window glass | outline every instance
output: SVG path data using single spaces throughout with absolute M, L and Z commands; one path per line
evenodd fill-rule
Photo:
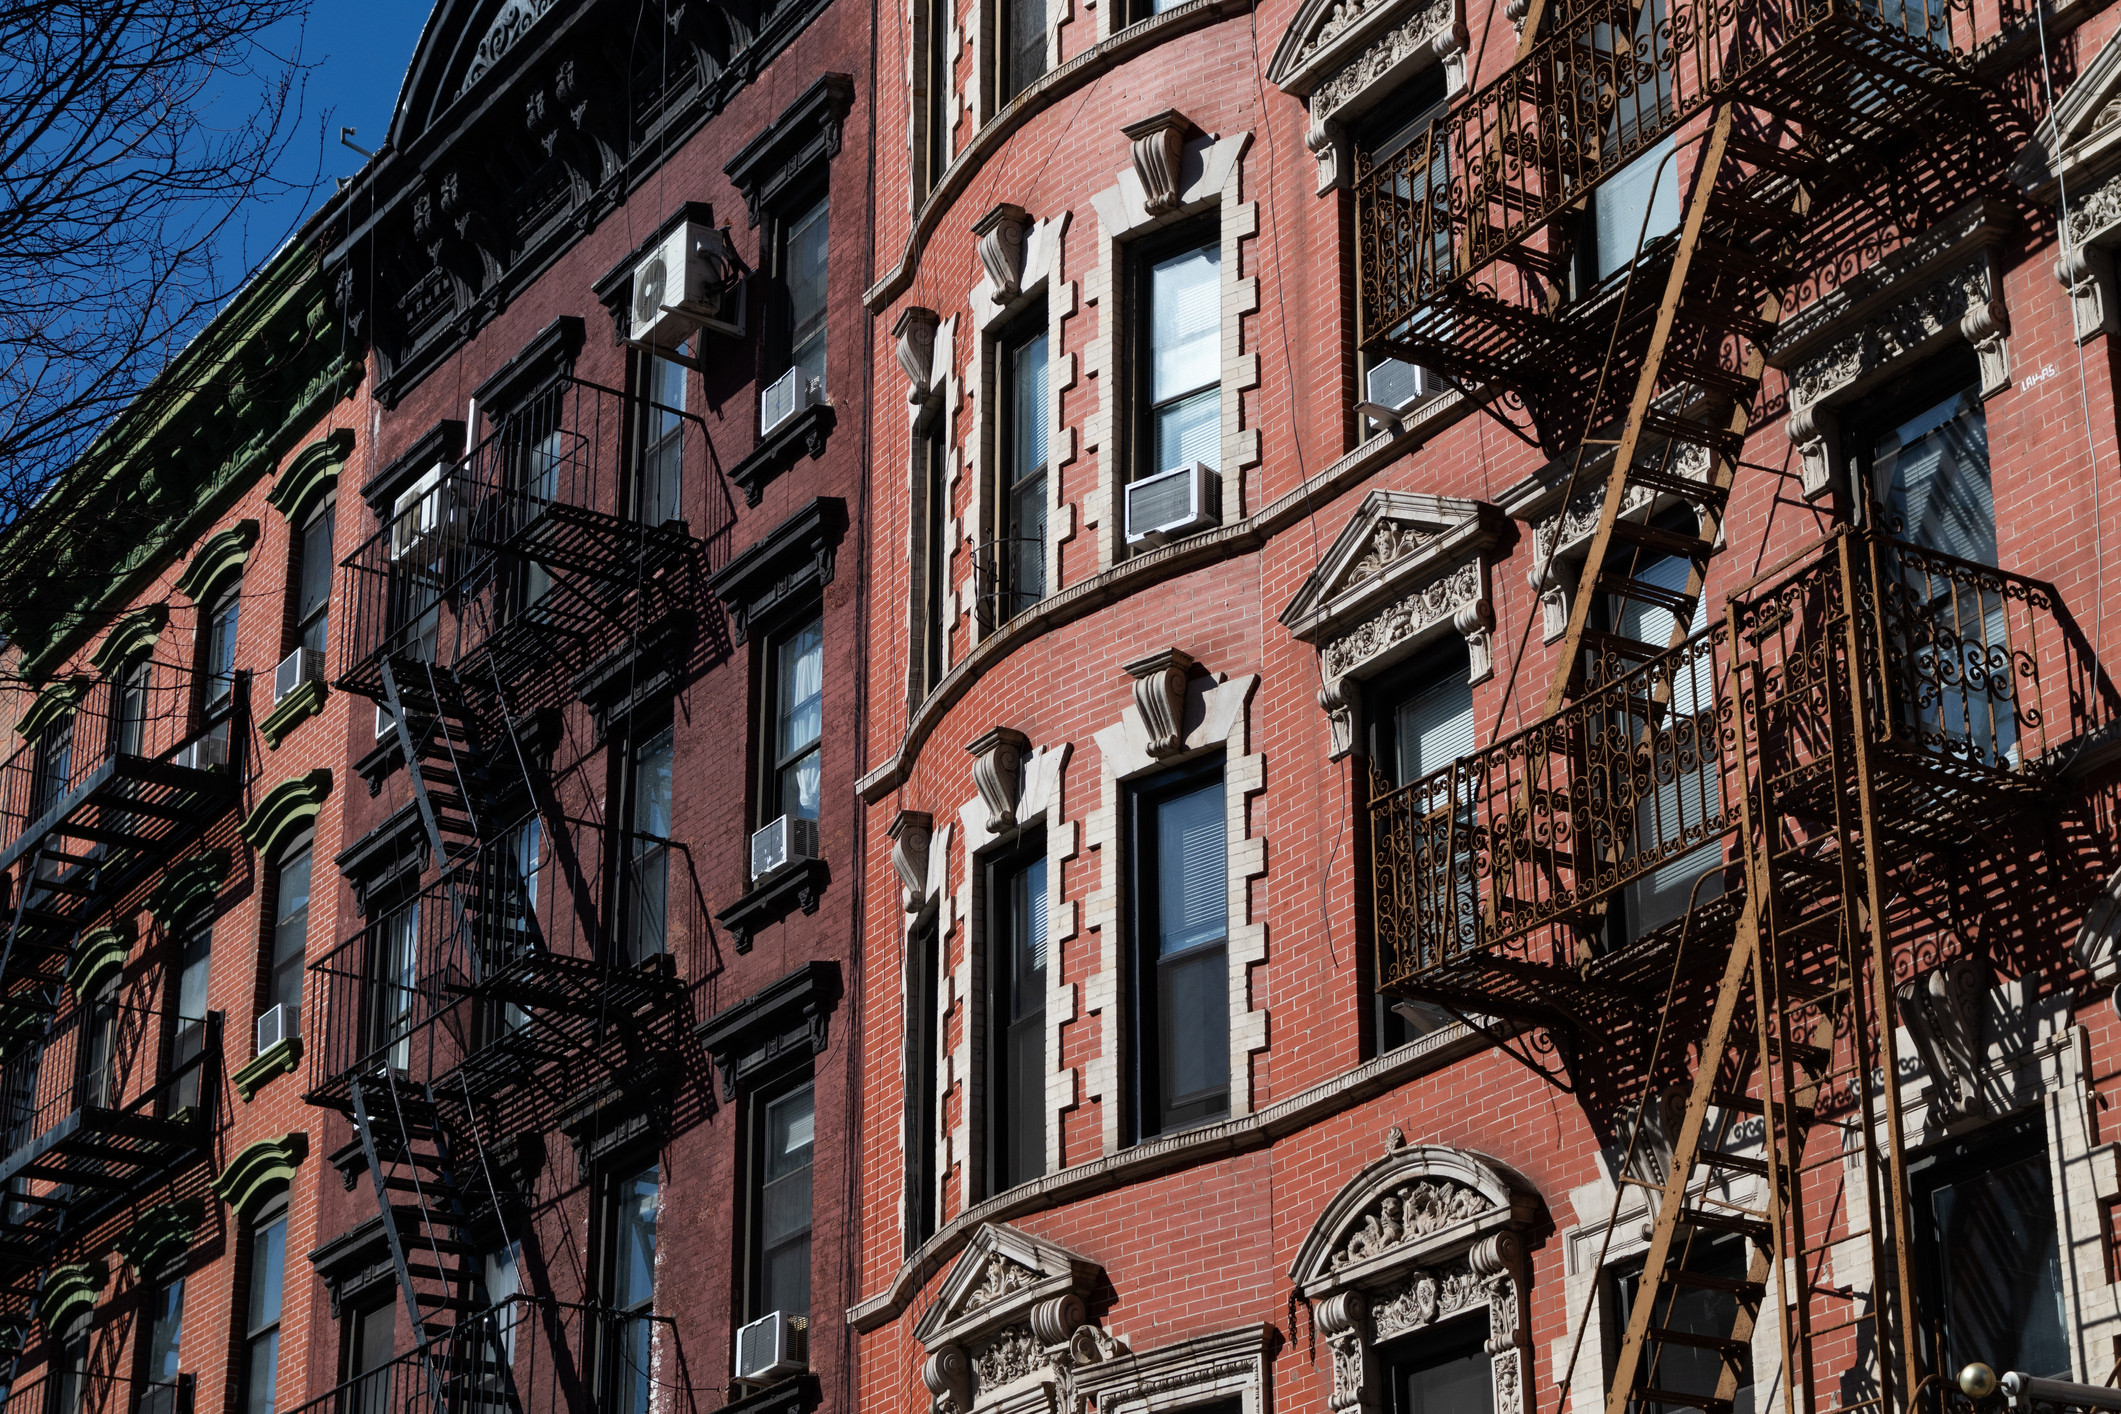
M 208 625 L 206 703 L 210 710 L 225 704 L 233 693 L 240 595 L 238 588 L 231 588 L 211 611 Z
M 1441 65 L 1427 69 L 1406 84 L 1394 98 L 1355 128 L 1351 136 L 1362 161 L 1359 172 L 1399 156 L 1417 141 L 1424 141 L 1445 100 L 1444 74 Z M 1428 391 L 1424 373 L 1416 365 L 1388 357 L 1364 356 L 1362 399 L 1397 411 L 1410 405 Z M 1392 182 L 1393 195 L 1412 204 L 1426 197 L 1413 189 L 1421 161 L 1417 154 Z M 1446 154 L 1437 150 L 1429 162 L 1428 185 L 1432 191 L 1446 180 Z M 1447 234 L 1437 253 L 1448 253 Z
M 671 359 L 643 354 L 643 371 L 649 406 L 645 410 L 646 439 L 635 502 L 635 517 L 645 524 L 656 525 L 683 518 L 681 503 L 684 417 L 688 383 L 686 366 Z M 689 356 L 690 343 L 678 348 L 679 355 Z
M 348 1380 L 358 1381 L 345 1414 L 394 1414 L 390 1407 L 391 1383 L 387 1368 L 393 1359 L 397 1304 L 386 1300 L 349 1313 L 351 1324 L 347 1337 Z
M 612 1331 L 611 1348 L 613 1363 L 608 1379 L 614 1414 L 648 1414 L 653 1386 L 653 1323 L 648 1318 L 653 1309 L 656 1246 L 659 1211 L 659 1166 L 652 1165 L 618 1182 L 613 1192 L 612 1251 L 608 1277 L 611 1307 L 620 1315 Z
M 1047 0 L 1000 0 L 1006 8 L 1007 53 L 1003 100 L 1007 101 L 1027 88 L 1045 72 L 1047 49 Z
M 277 1368 L 286 1250 L 286 1219 L 283 1215 L 253 1229 L 247 1288 L 247 1328 L 244 1407 L 248 1414 L 271 1414 L 275 1407 Z
M 272 959 L 266 1005 L 283 1007 L 284 1035 L 298 1035 L 311 883 L 312 854 L 307 846 L 288 857 L 278 868 Z
M 760 1284 L 759 1314 L 777 1310 L 791 1317 L 807 1317 L 810 1293 L 810 1236 L 812 1216 L 812 1169 L 815 1129 L 813 1086 L 806 1082 L 793 1090 L 765 1099 L 761 1125 L 762 1159 L 759 1167 L 758 1226 Z
M 512 1366 L 516 1355 L 517 1329 L 522 1310 L 514 1300 L 520 1293 L 520 1243 L 516 1242 L 483 1254 L 481 1261 L 481 1275 L 486 1298 L 493 1313 L 489 1319 L 491 1347 L 488 1355 L 504 1366 Z M 502 1381 L 496 1378 L 487 1382 L 498 1386 Z
M 1997 562 L 1997 539 L 1984 408 L 1976 388 L 1968 386 L 1919 411 L 1877 437 L 1869 451 L 1871 494 L 1882 498 L 1889 533 L 1923 547 L 1993 567 Z
M 385 1051 L 384 1063 L 401 1070 L 410 1067 L 411 1021 L 415 1001 L 419 907 L 416 899 L 390 914 L 376 926 L 371 946 L 370 1049 Z
M 1218 779 L 1148 799 L 1140 816 L 1150 860 L 1144 881 L 1149 896 L 1141 920 L 1138 977 L 1144 996 L 1136 1022 L 1145 1029 L 1137 1054 L 1149 1072 L 1140 1088 L 1145 1133 L 1164 1132 L 1221 1116 L 1228 1106 L 1227 873 L 1223 784 Z
M 1748 1244 L 1743 1240 L 1696 1237 L 1689 1247 L 1674 1249 L 1684 1270 L 1697 1273 L 1720 1285 L 1666 1282 L 1660 1290 L 1650 1325 L 1682 1335 L 1726 1339 L 1737 1328 L 1738 1296 L 1727 1287 L 1748 1278 Z M 1678 1395 L 1713 1397 L 1725 1366 L 1719 1351 L 1675 1339 L 1649 1344 L 1637 1368 L 1635 1388 L 1662 1390 Z M 1643 1278 L 1640 1258 L 1608 1273 L 1606 1298 L 1614 1330 L 1626 1328 Z M 1634 1414 L 1678 1414 L 1697 1405 L 1660 1402 L 1644 1404 L 1638 1401 L 1629 1405 Z M 1749 1382 L 1749 1360 L 1742 1361 L 1739 1382 L 1741 1389 Z
M 943 676 L 946 638 L 945 603 L 948 586 L 950 549 L 948 533 L 949 511 L 949 468 L 945 413 L 933 416 L 921 435 L 925 484 L 925 514 L 924 549 L 926 580 L 924 599 L 924 666 L 923 693 L 932 692 Z
M 115 750 L 118 754 L 138 755 L 143 753 L 151 670 L 149 662 L 142 660 L 127 666 L 120 676 L 116 702 Z
M 1407 672 L 1364 689 L 1374 765 L 1391 786 L 1403 786 L 1427 777 L 1475 751 L 1475 729 L 1468 659 L 1463 647 L 1455 643 L 1423 654 Z M 1427 1002 L 1399 999 L 1380 993 L 1375 1000 L 1376 1043 L 1380 1054 L 1408 1043 L 1451 1022 L 1448 1012 Z M 1426 847 L 1435 859 L 1444 860 L 1453 838 L 1449 813 L 1440 811 L 1419 826 L 1431 841 Z M 1477 905 L 1467 870 L 1459 898 L 1469 920 Z M 1460 827 L 1468 823 L 1467 800 L 1461 797 Z
M 1220 431 L 1220 399 L 1219 242 L 1212 242 L 1159 260 L 1150 267 L 1147 296 L 1149 323 L 1149 390 L 1153 465 L 1148 474 L 1201 462 L 1212 469 L 1219 465 Z
M 821 390 L 825 387 L 825 344 L 826 334 L 828 202 L 822 200 L 790 221 L 785 237 L 784 276 L 786 283 L 791 339 L 790 365 L 801 370 L 802 381 L 817 380 Z
M 822 623 L 815 618 L 777 643 L 775 657 L 775 714 L 772 737 L 776 756 L 768 818 L 783 814 L 812 821 L 819 817 L 820 787 L 820 745 L 822 726 Z
M 1036 604 L 1045 594 L 1048 358 L 1046 333 L 1042 327 L 1005 350 L 1009 397 L 1004 488 L 1007 524 L 1004 561 L 1007 576 L 1002 622 Z
M 204 1053 L 208 1010 L 208 985 L 210 968 L 211 928 L 201 924 L 185 935 L 177 958 L 175 994 L 175 1007 L 178 1020 L 172 1044 L 172 1070 L 179 1073 L 168 1100 L 173 1110 L 199 1104 L 203 1070 L 195 1064 Z
M 1016 860 L 995 870 L 989 883 L 994 892 L 992 968 L 993 1006 L 991 1149 L 993 1160 L 992 1191 L 998 1192 L 1041 1175 L 1045 1168 L 1046 993 L 1048 936 L 1047 867 L 1042 840 L 1032 839 Z
M 671 729 L 666 729 L 636 749 L 633 769 L 631 854 L 629 870 L 630 908 L 630 963 L 638 964 L 666 950 L 669 850 L 673 793 L 673 750 Z
M 74 727 L 74 716 L 70 713 L 48 724 L 38 737 L 36 752 L 37 785 L 35 791 L 34 812 L 39 815 L 55 806 L 70 788 Z
M 1390 1414 L 1493 1414 L 1493 1362 L 1483 1346 L 1487 1336 L 1484 1319 L 1450 1321 L 1413 1337 L 1385 1344 L 1380 1350 Z
M 940 1197 L 938 1167 L 939 1123 L 939 1078 L 941 1063 L 941 980 L 944 965 L 940 931 L 932 911 L 919 925 L 911 942 L 918 973 L 911 985 L 916 1020 L 909 1039 L 912 1050 L 907 1067 L 908 1113 L 919 1117 L 908 1167 L 912 1214 L 907 1235 L 907 1251 L 911 1251 L 932 1236 L 939 1224 Z
M 1679 227 L 1681 216 L 1677 159 L 1665 160 L 1675 149 L 1675 139 L 1668 138 L 1641 154 L 1594 191 L 1592 203 L 1595 226 L 1593 245 L 1595 252 L 1593 279 L 1601 282 L 1633 262 L 1640 242 L 1643 248 Z
M 303 529 L 299 554 L 300 570 L 298 616 L 301 647 L 322 653 L 327 645 L 327 625 L 333 566 L 332 549 L 335 507 L 328 503 Z
M 1915 1172 L 1915 1219 L 1925 1274 L 1927 1324 L 1933 1339 L 1941 1339 L 1949 1369 L 1978 1359 L 1998 1370 L 2018 1369 L 2038 1376 L 2069 1378 L 2072 1370 L 2050 1166 L 2040 1115 L 2036 1110 L 2029 1120 L 2007 1125 L 1947 1151 Z
M 150 1302 L 150 1324 L 147 1343 L 146 1378 L 153 1383 L 174 1383 L 180 1372 L 180 1350 L 184 1292 L 184 1282 L 181 1278 L 158 1289 Z

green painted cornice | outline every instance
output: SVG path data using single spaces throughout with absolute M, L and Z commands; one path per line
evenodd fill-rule
M 96 929 L 81 936 L 74 949 L 66 974 L 66 983 L 77 999 L 86 1001 L 96 996 L 107 981 L 120 973 L 130 952 L 135 933 L 132 922 L 126 922 Z
M 119 619 L 90 659 L 92 666 L 107 677 L 124 665 L 151 651 L 168 619 L 169 609 L 167 603 L 155 603 Z
M 25 740 L 33 740 L 47 728 L 73 711 L 91 684 L 91 679 L 85 675 L 77 675 L 48 684 L 17 724 L 16 730 Z
M 205 1203 L 197 1197 L 148 1207 L 112 1244 L 140 1279 L 152 1279 L 187 1250 L 205 1216 Z
M 211 1182 L 212 1191 L 242 1219 L 251 1221 L 264 1205 L 291 1185 L 297 1169 L 308 1153 L 308 1136 L 298 1130 L 271 1140 L 259 1140 L 237 1153 Z
M 282 781 L 264 794 L 239 827 L 239 833 L 255 852 L 266 858 L 275 857 L 288 840 L 301 830 L 312 825 L 332 788 L 333 778 L 330 768 L 318 767 L 303 775 Z
M 164 934 L 172 933 L 195 913 L 209 905 L 217 894 L 232 862 L 232 852 L 225 847 L 201 851 L 171 869 L 147 899 L 146 908 Z
M 307 679 L 280 700 L 265 717 L 258 721 L 258 730 L 265 739 L 269 749 L 276 751 L 297 725 L 320 711 L 328 695 L 326 684 L 321 679 Z
M 201 604 L 229 578 L 239 573 L 258 537 L 259 525 L 255 519 L 243 519 L 209 537 L 199 548 L 174 586 L 175 591 Z
M 306 521 L 321 498 L 334 488 L 342 468 L 354 449 L 354 432 L 342 427 L 304 448 L 283 470 L 266 498 L 268 503 L 292 524 L 299 525 Z
M 38 1315 L 47 1332 L 55 1336 L 70 1332 L 75 1322 L 93 1309 L 110 1276 L 107 1265 L 98 1259 L 54 1267 L 47 1274 L 37 1302 Z
M 260 1089 L 279 1074 L 295 1072 L 301 1055 L 300 1037 L 288 1036 L 261 1052 L 233 1073 L 232 1079 L 243 1102 L 249 1103 Z

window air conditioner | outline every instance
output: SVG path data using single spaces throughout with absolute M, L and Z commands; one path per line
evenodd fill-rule
M 394 499 L 391 512 L 391 539 L 390 558 L 395 562 L 422 550 L 447 528 L 449 488 L 445 483 L 448 464 L 437 464 Z
M 279 664 L 275 672 L 274 699 L 275 705 L 304 683 L 323 679 L 323 654 L 316 649 L 298 648 L 288 654 Z
M 779 1310 L 740 1327 L 736 1340 L 735 1377 L 740 1380 L 758 1382 L 774 1380 L 806 1369 L 805 1328 Z
M 175 765 L 195 770 L 206 770 L 215 767 L 226 767 L 228 760 L 228 742 L 226 738 L 215 734 L 207 734 L 191 740 L 180 747 L 173 759 Z
M 287 1019 L 285 1006 L 276 1003 L 258 1016 L 256 1021 L 254 1055 L 261 1055 L 271 1048 L 287 1039 Z
M 825 400 L 819 380 L 805 378 L 801 367 L 793 368 L 762 391 L 760 404 L 761 436 L 769 435 L 797 414 Z
M 792 862 L 819 858 L 818 822 L 784 814 L 751 836 L 751 878 L 756 880 Z
M 1158 542 L 1220 525 L 1220 475 L 1197 461 L 1190 466 L 1171 470 L 1131 483 L 1125 487 L 1125 538 L 1129 545 L 1150 541 Z
M 742 335 L 742 291 L 737 279 L 741 268 L 724 229 L 686 221 L 671 232 L 632 270 L 628 336 L 632 343 L 660 349 L 675 349 L 700 327 L 732 336 Z

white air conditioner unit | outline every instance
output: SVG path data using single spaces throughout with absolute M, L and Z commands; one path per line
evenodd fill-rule
M 819 858 L 818 825 L 816 821 L 783 815 L 751 836 L 751 877 L 755 880 L 792 862 Z
M 194 739 L 181 746 L 173 758 L 175 765 L 195 770 L 206 770 L 215 767 L 226 767 L 228 760 L 228 741 L 226 737 L 211 733 Z
M 734 336 L 742 334 L 742 290 L 738 279 L 741 269 L 725 230 L 690 221 L 679 224 L 632 271 L 628 328 L 630 342 L 654 348 L 675 349 L 700 327 Z
M 448 528 L 450 487 L 444 482 L 449 468 L 446 464 L 438 464 L 420 477 L 394 499 L 391 512 L 391 560 L 396 561 L 421 552 Z
M 278 703 L 305 682 L 321 680 L 324 674 L 323 655 L 320 651 L 308 648 L 297 648 L 288 654 L 279 664 L 276 670 L 274 688 L 274 704 Z
M 1130 545 L 1153 539 L 1157 542 L 1220 525 L 1220 475 L 1197 461 L 1190 466 L 1171 470 L 1131 483 L 1125 487 L 1125 538 Z
M 806 1330 L 794 1320 L 778 1310 L 739 1328 L 735 1344 L 735 1378 L 752 1382 L 769 1381 L 800 1372 L 806 1368 Z
M 288 1034 L 286 1008 L 280 1004 L 274 1004 L 256 1019 L 254 1055 L 261 1055 L 274 1046 L 286 1040 Z
M 825 400 L 819 380 L 806 378 L 802 368 L 793 368 L 762 391 L 760 405 L 760 436 L 769 435 L 795 415 Z

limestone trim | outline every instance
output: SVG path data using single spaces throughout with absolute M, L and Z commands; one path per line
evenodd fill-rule
M 1123 1142 L 1124 1083 L 1119 1066 L 1125 1053 L 1124 1008 L 1126 925 L 1120 914 L 1124 868 L 1119 828 L 1125 790 L 1133 780 L 1218 750 L 1223 753 L 1226 820 L 1227 955 L 1229 1012 L 1229 1105 L 1232 1118 L 1252 1112 L 1252 1057 L 1267 1045 L 1268 1010 L 1251 1004 L 1251 971 L 1267 954 L 1268 924 L 1252 920 L 1250 881 L 1266 874 L 1266 836 L 1249 833 L 1249 798 L 1264 788 L 1265 753 L 1248 754 L 1250 700 L 1260 680 L 1255 674 L 1232 680 L 1216 674 L 1194 677 L 1186 684 L 1179 749 L 1162 757 L 1151 752 L 1155 728 L 1130 701 L 1116 722 L 1094 734 L 1099 748 L 1100 801 L 1086 818 L 1086 844 L 1099 855 L 1099 885 L 1085 900 L 1084 925 L 1098 934 L 1097 969 L 1086 985 L 1085 1009 L 1101 1018 L 1099 1051 L 1085 1070 L 1087 1096 L 1099 1099 L 1104 1152 L 1117 1153 Z
M 1132 390 L 1120 386 L 1127 376 L 1120 354 L 1119 330 L 1126 323 L 1124 265 L 1129 244 L 1166 226 L 1219 210 L 1220 350 L 1220 465 L 1222 517 L 1226 520 L 1243 519 L 1245 473 L 1260 462 L 1260 432 L 1244 426 L 1243 395 L 1259 386 L 1259 355 L 1244 351 L 1244 321 L 1259 310 L 1259 277 L 1240 275 L 1242 243 L 1258 236 L 1258 202 L 1242 200 L 1243 158 L 1252 138 L 1249 132 L 1227 137 L 1204 135 L 1186 143 L 1181 153 L 1174 204 L 1152 215 L 1150 199 L 1132 162 L 1116 174 L 1116 182 L 1090 199 L 1098 217 L 1097 264 L 1084 278 L 1084 303 L 1101 307 L 1096 333 L 1084 350 L 1084 372 L 1098 380 L 1097 408 L 1084 423 L 1083 447 L 1099 451 L 1097 475 L 1083 510 L 1083 526 L 1097 528 L 1098 569 L 1103 570 L 1126 558 L 1121 491 L 1133 472 L 1122 464 L 1122 421 L 1132 415 Z
M 1783 322 L 1768 361 L 1786 373 L 1790 413 L 1785 427 L 1800 456 L 1803 494 L 1814 499 L 1838 485 L 1847 488 L 1845 451 L 1840 444 L 1839 411 L 1881 382 L 1957 339 L 1972 345 L 1979 361 L 1981 396 L 1989 399 L 2011 386 L 2010 325 L 1998 252 L 2010 230 L 2010 217 L 2000 203 L 1984 199 L 1969 204 Z
M 2066 214 L 2053 273 L 2071 297 L 2075 337 L 2080 343 L 2121 328 L 2121 300 L 2117 300 L 2115 250 L 2121 247 L 2121 36 L 2110 36 L 2056 103 L 2050 119 L 2021 156 L 2012 176 L 2040 202 L 2057 202 Z
M 1332 1414 L 1374 1414 L 1387 1406 L 1374 1346 L 1400 1335 L 1485 1308 L 1489 1326 L 1489 1350 L 1496 1414 L 1531 1414 L 1527 1391 L 1529 1338 L 1522 1312 L 1526 1267 L 1522 1236 L 1542 1207 L 1529 1185 L 1478 1154 L 1439 1146 L 1409 1145 L 1396 1125 L 1387 1135 L 1384 1155 L 1357 1173 L 1315 1220 L 1291 1268 L 1291 1282 L 1314 1307 L 1317 1328 L 1333 1353 L 1333 1383 L 1327 1406 Z
M 1045 1005 L 1045 1172 L 1056 1172 L 1063 1163 L 1062 1115 L 1077 1103 L 1077 1069 L 1060 1064 L 1062 1027 L 1076 1018 L 1076 987 L 1065 979 L 1067 945 L 1078 933 L 1078 903 L 1066 896 L 1064 866 L 1078 855 L 1077 823 L 1066 818 L 1064 785 L 1072 744 L 1031 748 L 1023 756 L 1013 821 L 994 829 L 991 803 L 981 791 L 960 806 L 955 834 L 960 841 L 962 866 L 952 915 L 966 924 L 959 932 L 947 994 L 938 1000 L 938 1014 L 948 1018 L 955 1005 L 955 1032 L 940 1104 L 954 1085 L 961 1093 L 957 1124 L 949 1132 L 950 1151 L 941 1156 L 938 1171 L 947 1174 L 956 1159 L 959 1209 L 991 1195 L 986 1173 L 985 1008 L 988 940 L 985 935 L 985 859 L 1031 830 L 1044 828 L 1047 870 L 1047 993 Z
M 905 912 L 901 943 L 900 1010 L 906 1065 L 915 1065 L 919 1036 L 915 1019 L 923 1000 L 916 994 L 923 981 L 934 990 L 933 1004 L 940 1023 L 949 1019 L 955 983 L 946 952 L 956 916 L 948 881 L 953 825 L 920 815 L 928 822 L 917 868 L 901 847 L 901 822 L 916 812 L 901 811 L 893 826 L 894 862 L 904 882 L 910 872 L 920 880 L 917 887 L 909 883 L 902 890 Z M 927 1199 L 938 1214 L 944 1210 L 952 1148 L 962 1143 L 960 1134 L 939 1122 L 934 1135 L 931 1174 L 937 1190 L 931 1195 L 920 1195 L 910 1177 L 919 1171 L 912 1148 L 920 1141 L 916 1104 L 902 1105 L 899 1117 L 899 1152 L 906 1157 L 909 1180 L 904 1187 L 900 1216 L 901 1234 L 911 1234 L 916 1222 L 913 1204 Z M 938 1024 L 934 1055 L 927 1058 L 932 1079 L 934 1115 L 945 1116 L 956 1054 L 944 1025 Z M 936 975 L 926 976 L 926 967 L 915 961 L 915 948 L 922 946 L 921 929 L 932 926 L 936 931 Z
M 1078 1414 L 1093 1403 L 1099 1414 L 1164 1414 L 1236 1401 L 1241 1414 L 1267 1414 L 1268 1354 L 1279 1335 L 1271 1325 L 1258 1324 L 1197 1337 L 1142 1353 L 1130 1353 L 1077 1364 L 1064 1388 L 1067 1398 L 1059 1414 Z
M 1456 631 L 1466 640 L 1471 682 L 1482 682 L 1493 673 L 1492 633 L 1495 623 L 1490 581 L 1492 564 L 1511 534 L 1508 520 L 1493 505 L 1467 500 L 1381 490 L 1370 492 L 1280 617 L 1294 638 L 1321 646 L 1322 683 L 1318 698 L 1331 726 L 1333 760 L 1350 753 L 1359 683 L 1448 633 Z
M 1345 132 L 1348 124 L 1382 102 L 1420 72 L 1442 65 L 1447 99 L 1468 87 L 1467 30 L 1462 0 L 1305 0 L 1273 54 L 1267 79 L 1307 104 L 1310 117 L 1306 143 L 1318 160 L 1318 193 L 1349 185 L 1353 174 L 1353 150 Z
M 917 712 L 921 703 L 922 674 L 926 624 L 926 613 L 940 614 L 943 625 L 939 678 L 948 671 L 954 629 L 961 609 L 951 562 L 964 538 L 963 521 L 956 513 L 962 461 L 958 440 L 958 415 L 967 394 L 956 365 L 956 339 L 962 316 L 954 315 L 937 321 L 927 358 L 925 382 L 916 379 L 908 394 L 907 484 L 910 513 L 907 518 L 908 616 L 905 641 L 908 647 L 907 701 L 909 714 Z M 945 501 L 938 545 L 927 544 L 929 481 L 924 459 L 926 431 L 941 418 L 945 462 L 941 489 Z M 940 553 L 945 558 L 940 583 L 941 604 L 926 604 L 930 556 Z
M 1103 1269 L 1095 1262 L 1014 1228 L 991 1223 L 980 1228 L 913 1332 L 927 1353 L 918 1373 L 932 1395 L 933 1414 L 966 1414 L 975 1409 L 992 1409 L 1002 1414 L 1051 1414 L 1056 1386 L 1072 1409 L 1071 1378 L 1076 1368 L 1112 1359 L 1122 1348 L 1087 1316 Z

